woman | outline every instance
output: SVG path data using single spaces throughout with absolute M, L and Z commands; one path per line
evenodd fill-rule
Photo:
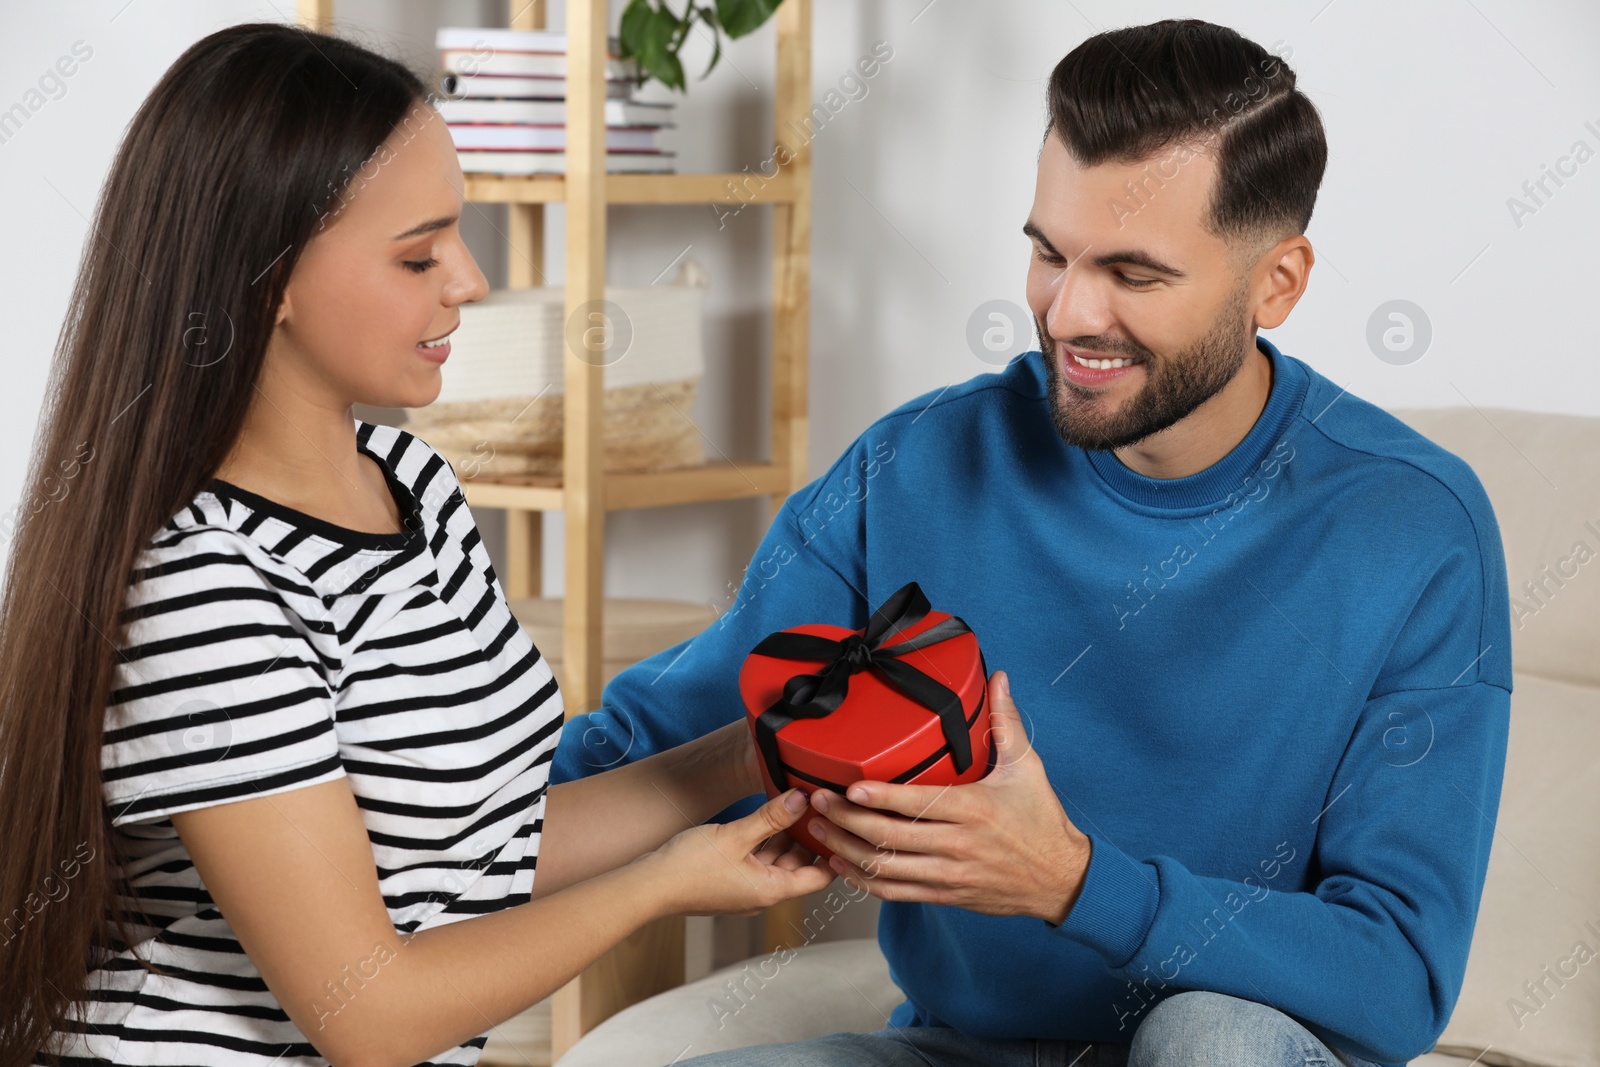
M 0 876 L 0 1063 L 471 1064 L 491 1028 L 545 997 L 650 918 L 675 913 L 749 912 L 831 881 L 781 834 L 805 806 L 795 793 L 727 825 L 697 825 L 760 786 L 754 752 L 741 723 L 650 759 L 546 790 L 563 708 L 550 668 L 512 618 L 451 466 L 417 437 L 352 418 L 352 403 L 417 407 L 433 401 L 461 304 L 483 298 L 487 285 L 459 235 L 463 180 L 448 133 L 412 72 L 351 43 L 285 26 L 250 23 L 212 34 L 181 55 L 137 113 L 111 170 L 74 293 L 30 478 L 37 494 L 16 515 L 0 633 L 0 837 L 8 851 Z

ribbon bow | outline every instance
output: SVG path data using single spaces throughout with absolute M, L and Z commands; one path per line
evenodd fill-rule
M 972 631 L 955 615 L 896 645 L 882 644 L 887 635 L 911 627 L 928 615 L 932 608 L 917 583 L 911 582 L 899 589 L 873 612 L 862 634 L 852 633 L 839 640 L 806 633 L 776 632 L 763 639 L 750 653 L 778 658 L 829 661 L 816 673 L 794 675 L 785 683 L 781 697 L 760 714 L 753 723 L 758 747 L 775 787 L 781 791 L 790 785 L 778 753 L 777 732 L 797 719 L 823 718 L 843 704 L 852 675 L 869 669 L 922 706 L 937 714 L 957 772 L 965 772 L 972 764 L 971 740 L 961 699 L 955 692 L 897 657 L 907 653 Z

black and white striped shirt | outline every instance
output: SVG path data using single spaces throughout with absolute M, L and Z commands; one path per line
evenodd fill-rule
M 38 1062 L 289 1066 L 327 1063 L 278 1004 L 217 909 L 167 815 L 345 778 L 355 796 L 372 846 L 381 892 L 396 930 L 406 934 L 514 906 L 531 898 L 550 762 L 560 735 L 564 707 L 551 669 L 512 616 L 453 470 L 437 451 L 402 429 L 356 421 L 358 448 L 383 467 L 406 530 L 390 534 L 349 531 L 217 480 L 167 523 L 137 560 L 125 608 L 128 630 L 109 703 L 102 752 L 104 798 L 130 860 L 125 870 L 152 925 L 138 927 L 138 953 L 169 972 L 154 976 L 121 950 L 96 970 L 86 1024 L 55 1036 Z M 472 1065 L 487 1038 L 481 1035 L 424 1062 Z M 329 1013 L 343 1006 L 330 990 Z

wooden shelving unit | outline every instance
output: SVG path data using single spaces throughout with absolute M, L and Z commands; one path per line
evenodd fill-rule
M 508 541 L 505 593 L 511 598 L 541 595 L 541 512 L 561 511 L 565 522 L 564 660 L 561 684 L 568 717 L 598 707 L 601 688 L 604 527 L 607 511 L 766 496 L 771 516 L 789 494 L 806 483 L 811 162 L 808 144 L 785 139 L 787 130 L 804 129 L 811 106 L 811 0 L 784 0 L 773 15 L 777 40 L 774 135 L 791 157 L 775 176 L 752 183 L 749 173 L 606 174 L 603 81 L 609 15 L 606 0 L 566 0 L 568 68 L 566 175 L 556 176 L 465 175 L 466 200 L 509 205 L 508 287 L 538 286 L 544 279 L 544 206 L 565 203 L 565 316 L 604 298 L 608 204 L 770 206 L 772 217 L 770 442 L 768 458 L 723 462 L 663 473 L 606 473 L 603 468 L 601 361 L 567 351 L 564 366 L 564 473 L 561 479 L 522 477 L 474 478 L 463 485 L 470 507 L 505 509 Z M 553 1060 L 586 1031 L 619 1009 L 683 980 L 683 924 L 681 918 L 647 928 L 592 966 L 555 996 L 553 1015 Z M 508 25 L 515 30 L 545 27 L 545 0 L 507 0 Z M 333 0 L 297 0 L 298 20 L 308 27 L 333 33 Z M 793 942 L 790 921 L 797 908 L 773 908 L 766 922 L 770 947 Z
M 746 173 L 655 174 L 606 174 L 607 202 L 617 204 L 698 204 L 731 202 L 727 189 L 729 181 L 743 189 L 743 203 L 791 203 L 795 197 L 795 183 L 788 172 L 782 171 L 770 179 L 763 177 L 765 187 L 743 186 L 752 177 Z M 469 201 L 495 203 L 546 203 L 563 201 L 567 178 L 560 176 L 520 177 L 469 173 L 466 177 L 466 196 Z

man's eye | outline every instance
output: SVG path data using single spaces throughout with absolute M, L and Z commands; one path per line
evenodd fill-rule
M 1134 289 L 1147 289 L 1157 284 L 1157 279 L 1140 279 L 1132 278 L 1119 271 L 1115 275 L 1127 286 Z M 1051 255 L 1039 250 L 1035 257 L 1041 262 L 1053 265 L 1060 265 L 1066 262 L 1065 258 L 1058 255 Z
M 439 261 L 435 258 L 430 256 L 428 259 L 420 261 L 403 261 L 403 264 L 407 269 L 419 274 L 437 265 Z

